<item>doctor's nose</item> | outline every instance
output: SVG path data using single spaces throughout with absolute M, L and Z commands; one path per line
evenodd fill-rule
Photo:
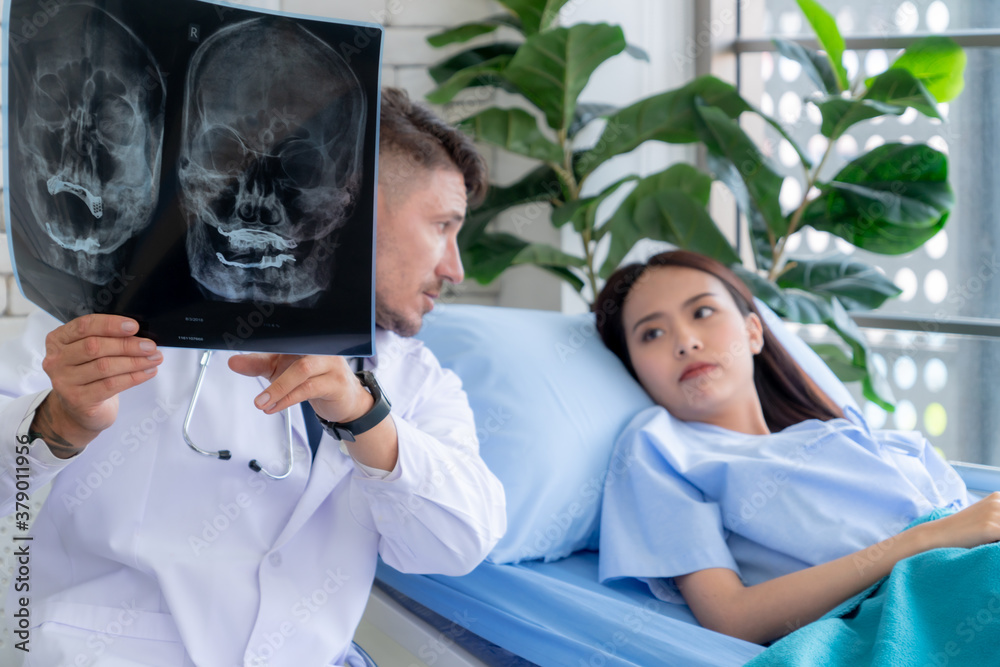
M 460 284 L 464 279 L 464 269 L 461 258 L 461 253 L 458 246 L 457 238 L 449 240 L 445 252 L 440 261 L 436 269 L 436 273 L 439 278 L 446 280 L 453 284 Z

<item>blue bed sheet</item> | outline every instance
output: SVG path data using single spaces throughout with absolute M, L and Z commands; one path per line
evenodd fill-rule
M 687 607 L 663 602 L 653 597 L 643 583 L 630 579 L 601 586 L 597 581 L 597 553 L 584 551 L 553 563 L 534 561 L 511 565 L 484 563 L 467 576 L 406 575 L 380 563 L 376 578 L 433 611 L 497 645 L 543 667 L 630 666 L 674 665 L 688 667 L 730 667 L 744 664 L 764 649 L 760 646 L 700 628 Z

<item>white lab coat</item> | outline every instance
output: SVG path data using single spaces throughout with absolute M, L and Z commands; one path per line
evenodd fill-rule
M 253 665 L 313 666 L 342 663 L 366 603 L 378 557 L 401 571 L 460 575 L 476 566 L 506 529 L 502 486 L 479 458 L 473 417 L 457 376 L 443 369 L 421 343 L 379 330 L 376 337 L 378 357 L 368 360 L 390 400 L 399 436 L 398 466 L 383 480 L 361 471 L 326 433 L 312 462 L 300 409 L 291 410 L 296 461 L 291 477 L 277 482 L 247 468 L 254 457 L 272 471 L 284 470 L 285 442 L 283 416 L 266 416 L 251 405 L 266 383 L 234 374 L 226 365 L 227 353 L 215 353 L 189 430 L 195 443 L 207 450 L 230 449 L 233 458 L 226 462 L 196 454 L 182 440 L 182 424 L 198 370 L 199 351 L 166 348 L 157 378 L 122 394 L 117 422 L 74 459 L 59 462 L 40 441 L 31 447 L 32 490 L 53 479 L 52 491 L 34 524 L 30 553 L 30 648 L 25 665 L 132 665 L 230 667 Z M 49 381 L 40 368 L 46 330 L 58 324 L 49 316 L 33 315 L 24 336 L 0 350 L 0 389 L 7 397 L 0 413 L 0 504 L 5 514 L 13 511 L 15 435 L 28 429 L 25 415 Z

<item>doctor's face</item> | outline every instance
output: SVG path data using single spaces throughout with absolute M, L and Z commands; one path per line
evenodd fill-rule
M 628 351 L 638 378 L 654 401 L 682 420 L 725 424 L 734 412 L 759 406 L 753 379 L 753 355 L 760 351 L 764 341 L 760 321 L 755 314 L 743 315 L 723 282 L 711 274 L 685 267 L 648 268 L 633 287 L 625 301 L 622 313 Z
M 445 282 L 456 284 L 463 280 L 464 274 L 457 243 L 457 236 L 465 217 L 467 199 L 464 178 L 456 169 L 419 169 L 400 191 L 394 192 L 380 180 L 378 203 L 376 260 L 376 324 L 404 336 L 413 336 L 420 330 L 423 315 L 432 310 Z

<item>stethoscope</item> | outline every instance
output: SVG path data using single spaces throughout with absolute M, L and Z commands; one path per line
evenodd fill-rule
M 205 450 L 194 444 L 189 433 L 189 428 L 200 393 L 203 382 L 213 351 L 209 350 L 203 350 L 199 362 L 200 368 L 183 425 L 183 438 L 189 447 L 200 454 L 228 461 L 231 457 L 231 452 L 226 449 L 213 452 Z M 256 472 L 261 473 L 272 479 L 279 480 L 287 478 L 293 469 L 294 461 L 294 452 L 290 408 L 286 408 L 282 413 L 285 421 L 287 445 L 287 470 L 280 475 L 272 473 L 259 464 L 255 458 L 249 462 L 249 467 Z

